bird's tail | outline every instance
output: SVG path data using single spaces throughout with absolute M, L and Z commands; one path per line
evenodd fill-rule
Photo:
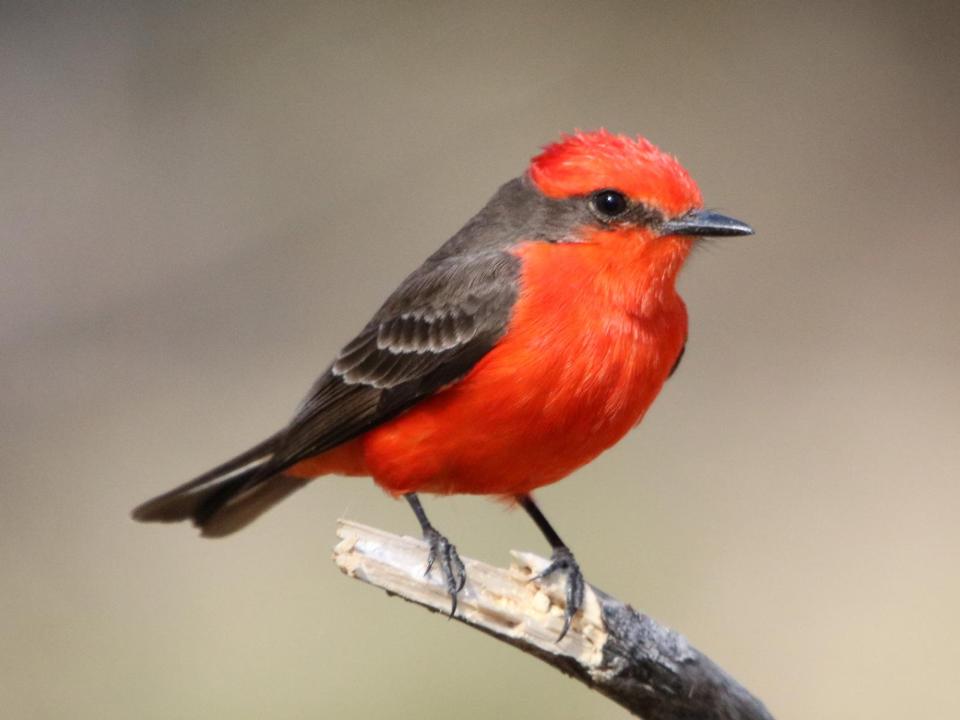
M 221 537 L 232 533 L 244 527 L 281 500 L 309 482 L 309 478 L 293 477 L 283 474 L 282 468 L 272 467 L 272 460 L 280 439 L 280 435 L 275 435 L 225 463 L 184 484 L 146 502 L 134 509 L 132 518 L 145 522 L 175 522 L 190 519 L 205 537 Z

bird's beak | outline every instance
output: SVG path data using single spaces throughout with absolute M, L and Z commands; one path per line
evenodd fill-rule
M 694 210 L 682 216 L 663 223 L 660 228 L 660 236 L 678 235 L 693 236 L 741 236 L 754 234 L 754 230 L 744 222 L 735 219 L 709 210 Z

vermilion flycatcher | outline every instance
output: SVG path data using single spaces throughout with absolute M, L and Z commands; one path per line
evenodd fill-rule
M 231 534 L 318 475 L 368 475 L 387 492 L 407 498 L 429 545 L 427 573 L 437 561 L 456 612 L 456 598 L 465 581 L 465 569 L 454 546 L 429 523 L 417 492 L 486 494 L 515 500 L 529 513 L 553 548 L 552 561 L 543 574 L 566 573 L 566 615 L 562 638 L 583 599 L 583 578 L 572 554 L 534 503 L 530 491 L 563 478 L 619 440 L 641 418 L 681 359 L 687 336 L 687 312 L 674 282 L 697 237 L 749 235 L 749 225 L 703 209 L 699 188 L 676 160 L 647 141 L 599 131 L 565 136 L 532 160 L 525 174 L 504 184 L 486 206 L 400 285 L 355 339 L 348 343 L 318 380 L 288 426 L 230 461 L 136 508 L 134 518 L 144 521 L 192 520 L 208 538 Z

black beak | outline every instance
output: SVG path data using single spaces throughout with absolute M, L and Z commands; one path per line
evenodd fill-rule
M 675 219 L 663 223 L 660 228 L 660 236 L 676 235 L 695 236 L 741 236 L 754 234 L 754 230 L 744 222 L 735 219 L 712 211 L 704 210 L 695 210 Z

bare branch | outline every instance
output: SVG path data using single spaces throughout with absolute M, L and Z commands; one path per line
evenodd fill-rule
M 515 563 L 507 570 L 464 557 L 468 580 L 460 596 L 456 619 L 537 657 L 600 692 L 645 720 L 773 720 L 763 705 L 717 665 L 688 644 L 682 636 L 589 585 L 582 612 L 575 618 L 567 636 L 557 644 L 563 621 L 564 590 L 561 580 L 529 581 L 548 561 L 534 554 L 514 551 Z M 340 541 L 334 551 L 334 560 L 344 573 L 439 613 L 449 613 L 450 600 L 439 577 L 424 577 L 427 545 L 419 539 L 399 536 L 341 519 L 337 531 Z

